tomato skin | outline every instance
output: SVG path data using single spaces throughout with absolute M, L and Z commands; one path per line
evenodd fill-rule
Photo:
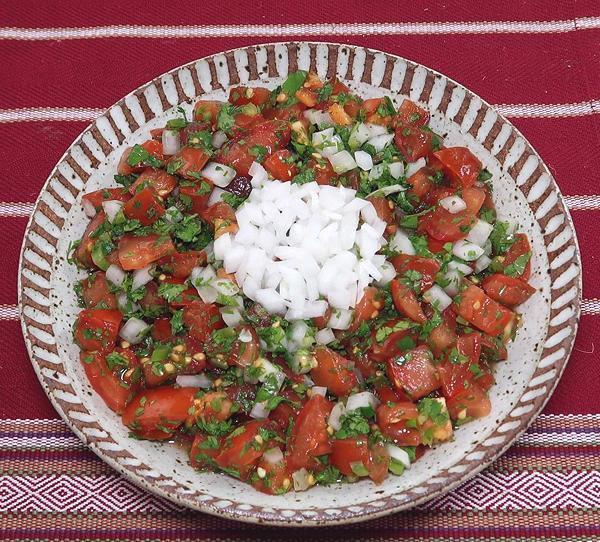
M 407 192 L 409 196 L 411 196 L 420 202 L 430 191 L 433 185 L 433 183 L 430 178 L 434 173 L 430 168 L 423 167 L 408 178 L 406 182 L 410 187 Z
M 406 158 L 407 162 L 414 162 L 421 158 L 426 156 L 432 152 L 432 136 L 431 132 L 425 131 L 418 127 L 402 125 L 396 128 L 394 141 L 397 147 L 402 154 Z
M 411 337 L 416 343 L 417 335 L 415 331 L 410 329 L 394 331 L 380 344 L 376 339 L 376 331 L 373 329 L 371 336 L 371 346 L 368 352 L 368 357 L 377 362 L 384 362 L 391 358 L 399 355 L 404 351 L 398 346 L 398 342 L 405 337 Z M 388 327 L 394 327 L 394 325 L 401 321 L 401 319 L 393 319 L 384 323 Z
M 433 285 L 436 275 L 440 269 L 440 265 L 436 259 L 428 258 L 403 254 L 399 254 L 391 259 L 391 261 L 399 275 L 404 275 L 409 269 L 421 273 L 422 277 L 420 283 L 421 291 L 424 291 L 428 289 Z
M 209 155 L 199 148 L 191 147 L 183 147 L 179 152 L 172 157 L 170 162 L 173 163 L 181 162 L 176 171 L 177 174 L 189 180 L 197 180 L 201 171 L 209 160 Z
M 151 333 L 152 338 L 156 341 L 163 342 L 168 342 L 172 337 L 172 331 L 170 322 L 170 318 L 158 318 L 154 320 L 152 328 Z
M 91 351 L 106 350 L 112 348 L 117 340 L 119 328 L 122 320 L 122 316 L 121 312 L 117 310 L 99 309 L 85 309 L 80 312 L 76 321 L 75 330 L 75 342 L 79 345 L 82 350 Z
M 275 179 L 283 181 L 289 181 L 299 173 L 299 170 L 295 163 L 291 162 L 292 154 L 289 150 L 285 149 L 277 150 L 263 161 L 263 166 L 271 175 Z
M 397 229 L 395 214 L 395 206 L 393 202 L 384 197 L 380 197 L 370 196 L 368 199 L 374 207 L 379 218 L 387 224 L 385 233 L 389 235 L 393 234 Z
M 402 446 L 417 446 L 421 441 L 421 437 L 419 431 L 416 427 L 407 427 L 406 424 L 409 420 L 414 420 L 413 426 L 418 418 L 418 411 L 417 407 L 414 403 L 407 401 L 398 402 L 396 398 L 391 404 L 383 403 L 378 406 L 376 414 L 377 423 L 383 435 L 393 440 L 395 444 Z
M 194 119 L 203 123 L 206 123 L 211 126 L 216 124 L 217 116 L 221 108 L 225 102 L 210 100 L 199 100 L 194 107 Z
M 258 106 L 268 103 L 270 100 L 271 91 L 267 88 L 263 87 L 252 87 L 238 86 L 230 88 L 229 97 L 229 101 L 231 104 L 239 106 L 251 103 Z
M 81 242 L 74 252 L 73 256 L 80 267 L 91 269 L 95 267 L 95 265 L 91 257 L 91 253 L 96 240 L 92 236 L 104 222 L 106 218 L 105 212 L 98 212 L 88 224 L 82 237 Z
M 234 342 L 228 360 L 228 365 L 236 365 L 242 367 L 248 367 L 257 359 L 260 353 L 260 347 L 259 338 L 253 326 L 248 325 L 244 325 L 239 328 L 240 332 L 244 330 L 252 337 L 250 341 L 246 342 L 243 342 L 238 339 Z
M 216 456 L 215 461 L 221 468 L 234 468 L 239 472 L 242 479 L 246 478 L 251 470 L 256 466 L 260 458 L 266 449 L 268 444 L 263 442 L 261 445 L 253 446 L 255 436 L 259 434 L 259 429 L 266 426 L 269 422 L 261 420 L 254 420 L 243 425 L 244 431 L 232 437 L 231 435 L 225 438 L 220 453 Z
M 426 125 L 429 119 L 429 113 L 425 110 L 410 100 L 404 99 L 398 110 L 397 114 L 394 120 L 396 124 L 420 127 Z
M 160 218 L 165 212 L 163 205 L 158 199 L 155 192 L 152 188 L 145 188 L 133 196 L 123 207 L 123 213 L 128 218 L 138 220 L 144 226 L 150 225 Z
M 529 240 L 525 234 L 521 233 L 515 235 L 515 241 L 506 254 L 502 265 L 505 267 L 513 263 L 520 256 L 529 253 L 531 254 L 531 248 Z M 531 272 L 531 260 L 529 260 L 522 274 L 515 275 L 525 281 L 529 279 Z
M 291 137 L 291 132 L 289 123 L 281 121 L 271 120 L 254 126 L 243 139 L 244 142 L 234 141 L 220 150 L 215 159 L 216 161 L 229 166 L 235 169 L 238 175 L 248 175 L 249 168 L 256 159 L 256 156 L 250 150 L 255 146 L 260 146 L 265 147 L 267 156 L 280 149 L 284 148 L 289 144 Z
M 457 338 L 454 330 L 444 321 L 437 327 L 433 329 L 430 333 L 427 341 L 434 355 L 438 357 L 446 350 L 455 343 Z
M 99 271 L 80 281 L 82 288 L 82 295 L 86 308 L 91 308 L 114 309 L 118 308 L 117 300 L 114 294 L 110 292 L 110 287 L 104 272 Z
M 407 286 L 398 279 L 391 280 L 391 293 L 395 308 L 398 312 L 407 317 L 420 324 L 422 324 L 426 321 L 426 317 L 418 300 L 414 292 Z
M 348 395 L 351 390 L 358 385 L 358 380 L 355 374 L 349 368 L 349 361 L 336 352 L 323 346 L 315 349 L 315 356 L 319 365 L 311 370 L 311 376 L 317 385 L 327 387 L 328 391 L 337 396 L 341 396 Z
M 337 178 L 337 175 L 333 169 L 329 161 L 327 160 L 317 162 L 317 161 L 311 159 L 308 162 L 306 167 L 312 169 L 315 175 L 315 182 L 320 185 L 330 185 L 333 179 Z
M 497 336 L 504 332 L 507 333 L 511 329 L 515 322 L 515 314 L 510 310 L 506 308 L 492 299 L 482 290 L 475 285 L 471 284 L 456 297 L 459 299 L 458 305 L 455 297 L 454 304 L 456 313 L 478 329 L 492 336 Z
M 162 440 L 169 439 L 173 433 L 186 419 L 193 400 L 200 388 L 185 387 L 177 388 L 169 386 L 165 386 L 157 388 L 144 390 L 133 399 L 126 408 L 122 417 L 123 424 L 127 427 L 139 438 L 154 440 Z
M 124 235 L 119 241 L 118 250 L 119 263 L 124 270 L 131 270 L 140 269 L 177 251 L 170 238 L 163 238 L 155 233 L 145 236 Z
M 190 212 L 200 215 L 207 210 L 209 200 L 213 187 L 212 183 L 204 178 L 200 184 L 192 186 L 180 186 L 180 194 L 181 194 L 189 199 L 191 203 Z M 207 184 L 210 189 L 207 189 Z
M 352 437 L 344 439 L 334 439 L 331 446 L 332 449 L 330 463 L 340 471 L 344 476 L 355 476 L 351 466 L 352 463 L 361 462 L 366 469 L 369 464 L 369 457 L 368 440 L 366 436 L 362 437 Z
M 212 331 L 223 328 L 225 324 L 222 319 L 218 307 L 214 304 L 207 304 L 200 301 L 195 301 L 184 307 L 183 318 L 183 322 L 189 329 L 189 334 L 196 339 L 202 342 L 206 342 Z
M 433 362 L 432 354 L 426 346 L 422 345 L 411 350 L 406 354 L 396 358 L 387 360 L 387 373 L 390 380 L 395 388 L 406 393 L 414 400 L 419 399 L 439 388 L 440 382 L 436 368 Z
M 355 308 L 353 320 L 348 330 L 350 332 L 356 331 L 360 326 L 363 321 L 367 322 L 378 315 L 378 311 L 382 308 L 383 304 L 378 290 L 372 286 L 365 289 L 363 296 Z
M 444 172 L 454 186 L 466 188 L 471 186 L 476 182 L 482 167 L 480 162 L 467 147 L 452 147 L 443 149 L 433 153 L 433 155 L 442 165 Z
M 211 466 L 211 462 L 218 454 L 220 450 L 220 438 L 219 441 L 219 447 L 217 448 L 208 447 L 207 443 L 208 437 L 202 433 L 195 434 L 195 436 L 189 452 L 190 464 L 193 468 L 197 470 L 209 467 Z
M 487 394 L 477 385 L 471 385 L 469 388 L 446 400 L 449 413 L 452 419 L 459 419 L 464 410 L 466 412 L 466 416 L 470 418 L 481 418 L 489 415 L 491 411 L 491 402 Z
M 97 212 L 102 211 L 102 201 L 110 201 L 114 200 L 123 202 L 129 200 L 129 194 L 125 188 L 106 188 L 91 192 L 83 195 L 82 201 L 86 201 L 92 205 Z
M 278 495 L 285 491 L 291 486 L 291 482 L 285 461 L 285 459 L 274 464 L 270 463 L 261 457 L 258 466 L 266 471 L 266 475 L 264 479 L 258 478 L 252 481 L 252 484 L 255 489 L 264 493 L 274 495 Z
M 104 353 L 82 351 L 80 354 L 80 359 L 85 371 L 89 382 L 92 387 L 100 396 L 108 407 L 116 413 L 121 414 L 125 409 L 133 394 L 132 389 L 123 381 L 117 376 L 111 372 L 107 366 Z
M 288 441 L 288 450 L 287 463 L 291 473 L 303 467 L 309 469 L 314 468 L 318 463 L 314 458 L 331 452 L 331 446 L 327 429 L 327 420 L 333 406 L 326 398 L 320 395 L 313 395 L 305 404 L 300 411 L 297 418 Z
M 146 168 L 139 176 L 135 182 L 129 187 L 129 191 L 132 195 L 136 193 L 141 185 L 145 184 L 153 188 L 158 195 L 162 197 L 168 196 L 176 187 L 178 183 L 176 177 L 167 173 L 166 171 L 162 169 Z
M 167 272 L 177 279 L 187 279 L 190 275 L 194 267 L 206 266 L 207 258 L 205 251 L 189 251 L 181 253 L 177 252 L 163 259 L 159 262 L 163 270 Z
M 483 289 L 492 299 L 509 307 L 514 307 L 524 302 L 532 296 L 537 290 L 522 280 L 502 274 L 494 274 L 485 278 L 481 284 Z
M 128 158 L 133 148 L 131 146 L 130 148 L 126 148 L 122 155 L 117 168 L 117 173 L 123 175 L 128 175 L 141 172 L 145 168 L 145 164 L 139 164 L 135 166 L 128 165 Z M 153 139 L 151 139 L 142 143 L 141 145 L 149 154 L 162 161 L 164 158 L 163 150 L 161 142 Z

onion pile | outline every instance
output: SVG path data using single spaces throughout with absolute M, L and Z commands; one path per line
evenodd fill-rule
M 355 191 L 344 187 L 322 186 L 312 182 L 302 185 L 268 180 L 260 165 L 254 164 L 253 189 L 248 199 L 236 212 L 239 231 L 233 235 L 228 233 L 220 237 L 215 244 L 215 257 L 222 260 L 226 273 L 234 273 L 238 284 L 246 296 L 264 306 L 270 313 L 283 315 L 288 321 L 323 316 L 328 306 L 345 311 L 354 307 L 362 298 L 364 290 L 371 282 L 381 280 L 387 272 L 384 256 L 377 254 L 386 242 L 383 236 L 386 225 L 378 216 L 373 206 L 369 201 L 355 197 Z

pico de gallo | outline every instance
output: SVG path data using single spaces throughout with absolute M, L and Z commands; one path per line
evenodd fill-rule
M 429 448 L 452 439 L 456 427 L 491 413 L 488 391 L 494 384 L 493 364 L 507 360 L 507 346 L 519 328 L 518 307 L 536 292 L 528 282 L 531 271 L 531 249 L 528 237 L 497 217 L 492 198 L 492 176 L 467 147 L 450 147 L 428 126 L 429 113 L 415 102 L 387 97 L 363 99 L 338 80 L 323 81 L 313 73 L 297 70 L 275 89 L 241 86 L 230 89 L 228 102 L 198 100 L 190 114 L 180 108 L 179 115 L 124 152 L 112 186 L 83 195 L 83 205 L 90 221 L 80 241 L 70 247 L 69 258 L 87 275 L 74 286 L 82 309 L 73 326 L 74 341 L 81 348 L 81 363 L 92 387 L 121 419 L 133 438 L 179 443 L 187 449 L 192 468 L 226 473 L 270 494 L 368 478 L 379 485 L 391 474 L 400 475 Z M 250 170 L 258 162 L 273 179 L 298 184 L 340 185 L 354 189 L 358 197 L 368 199 L 384 223 L 387 243 L 381 252 L 390 263 L 391 274 L 367 287 L 346 326 L 330 324 L 337 312 L 330 308 L 320 317 L 291 322 L 247 298 L 214 255 L 214 239 L 237 232 L 236 213 L 252 191 Z

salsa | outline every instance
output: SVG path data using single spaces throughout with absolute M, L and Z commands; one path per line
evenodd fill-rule
M 152 130 L 150 139 L 125 150 L 114 176 L 115 186 L 83 195 L 83 207 L 91 219 L 81 239 L 69 249 L 69 258 L 87 275 L 74 285 L 82 309 L 72 331 L 89 383 L 136 438 L 183 443 L 193 469 L 227 473 L 271 494 L 369 478 L 378 485 L 390 475 L 399 475 L 431 447 L 452 439 L 455 428 L 492 412 L 488 392 L 494 383 L 494 364 L 507 359 L 507 347 L 519 328 L 518 306 L 536 293 L 530 284 L 531 248 L 527 236 L 496 217 L 490 173 L 467 147 L 449 147 L 428 125 L 429 113 L 406 98 L 398 103 L 387 96 L 363 99 L 338 80 L 324 81 L 314 74 L 298 70 L 275 90 L 259 87 L 232 87 L 227 102 L 198 100 L 190 117 L 183 109 L 161 129 Z M 240 232 L 237 216 L 251 193 L 258 164 L 271 179 L 294 185 L 345 186 L 369 201 L 381 221 L 385 244 L 377 254 L 389 270 L 377 281 L 371 281 L 354 307 L 341 311 L 327 303 L 318 317 L 290 320 L 256 302 L 216 256 L 217 239 Z

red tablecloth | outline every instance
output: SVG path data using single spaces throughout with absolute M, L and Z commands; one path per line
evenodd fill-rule
M 38 0 L 2 1 L 0 5 L 0 139 L 3 150 L 0 189 L 0 241 L 3 275 L 0 297 L 0 534 L 2 540 L 151 539 L 239 540 L 320 537 L 331 539 L 508 540 L 600 540 L 600 373 L 594 351 L 600 329 L 600 282 L 597 269 L 600 243 L 600 6 L 596 0 L 549 1 L 497 2 L 492 6 L 449 0 L 439 5 L 390 1 L 204 2 L 79 1 L 42 3 Z M 533 143 L 555 175 L 573 213 L 584 262 L 584 301 L 580 330 L 571 361 L 553 398 L 532 428 L 501 460 L 454 492 L 415 511 L 359 525 L 303 533 L 248 526 L 182 510 L 133 487 L 85 449 L 58 418 L 36 380 L 23 345 L 16 309 L 16 282 L 19 248 L 30 208 L 51 169 L 73 139 L 103 109 L 140 84 L 173 67 L 211 53 L 249 44 L 293 39 L 336 41 L 373 47 L 410 58 L 451 76 L 500 108 Z

